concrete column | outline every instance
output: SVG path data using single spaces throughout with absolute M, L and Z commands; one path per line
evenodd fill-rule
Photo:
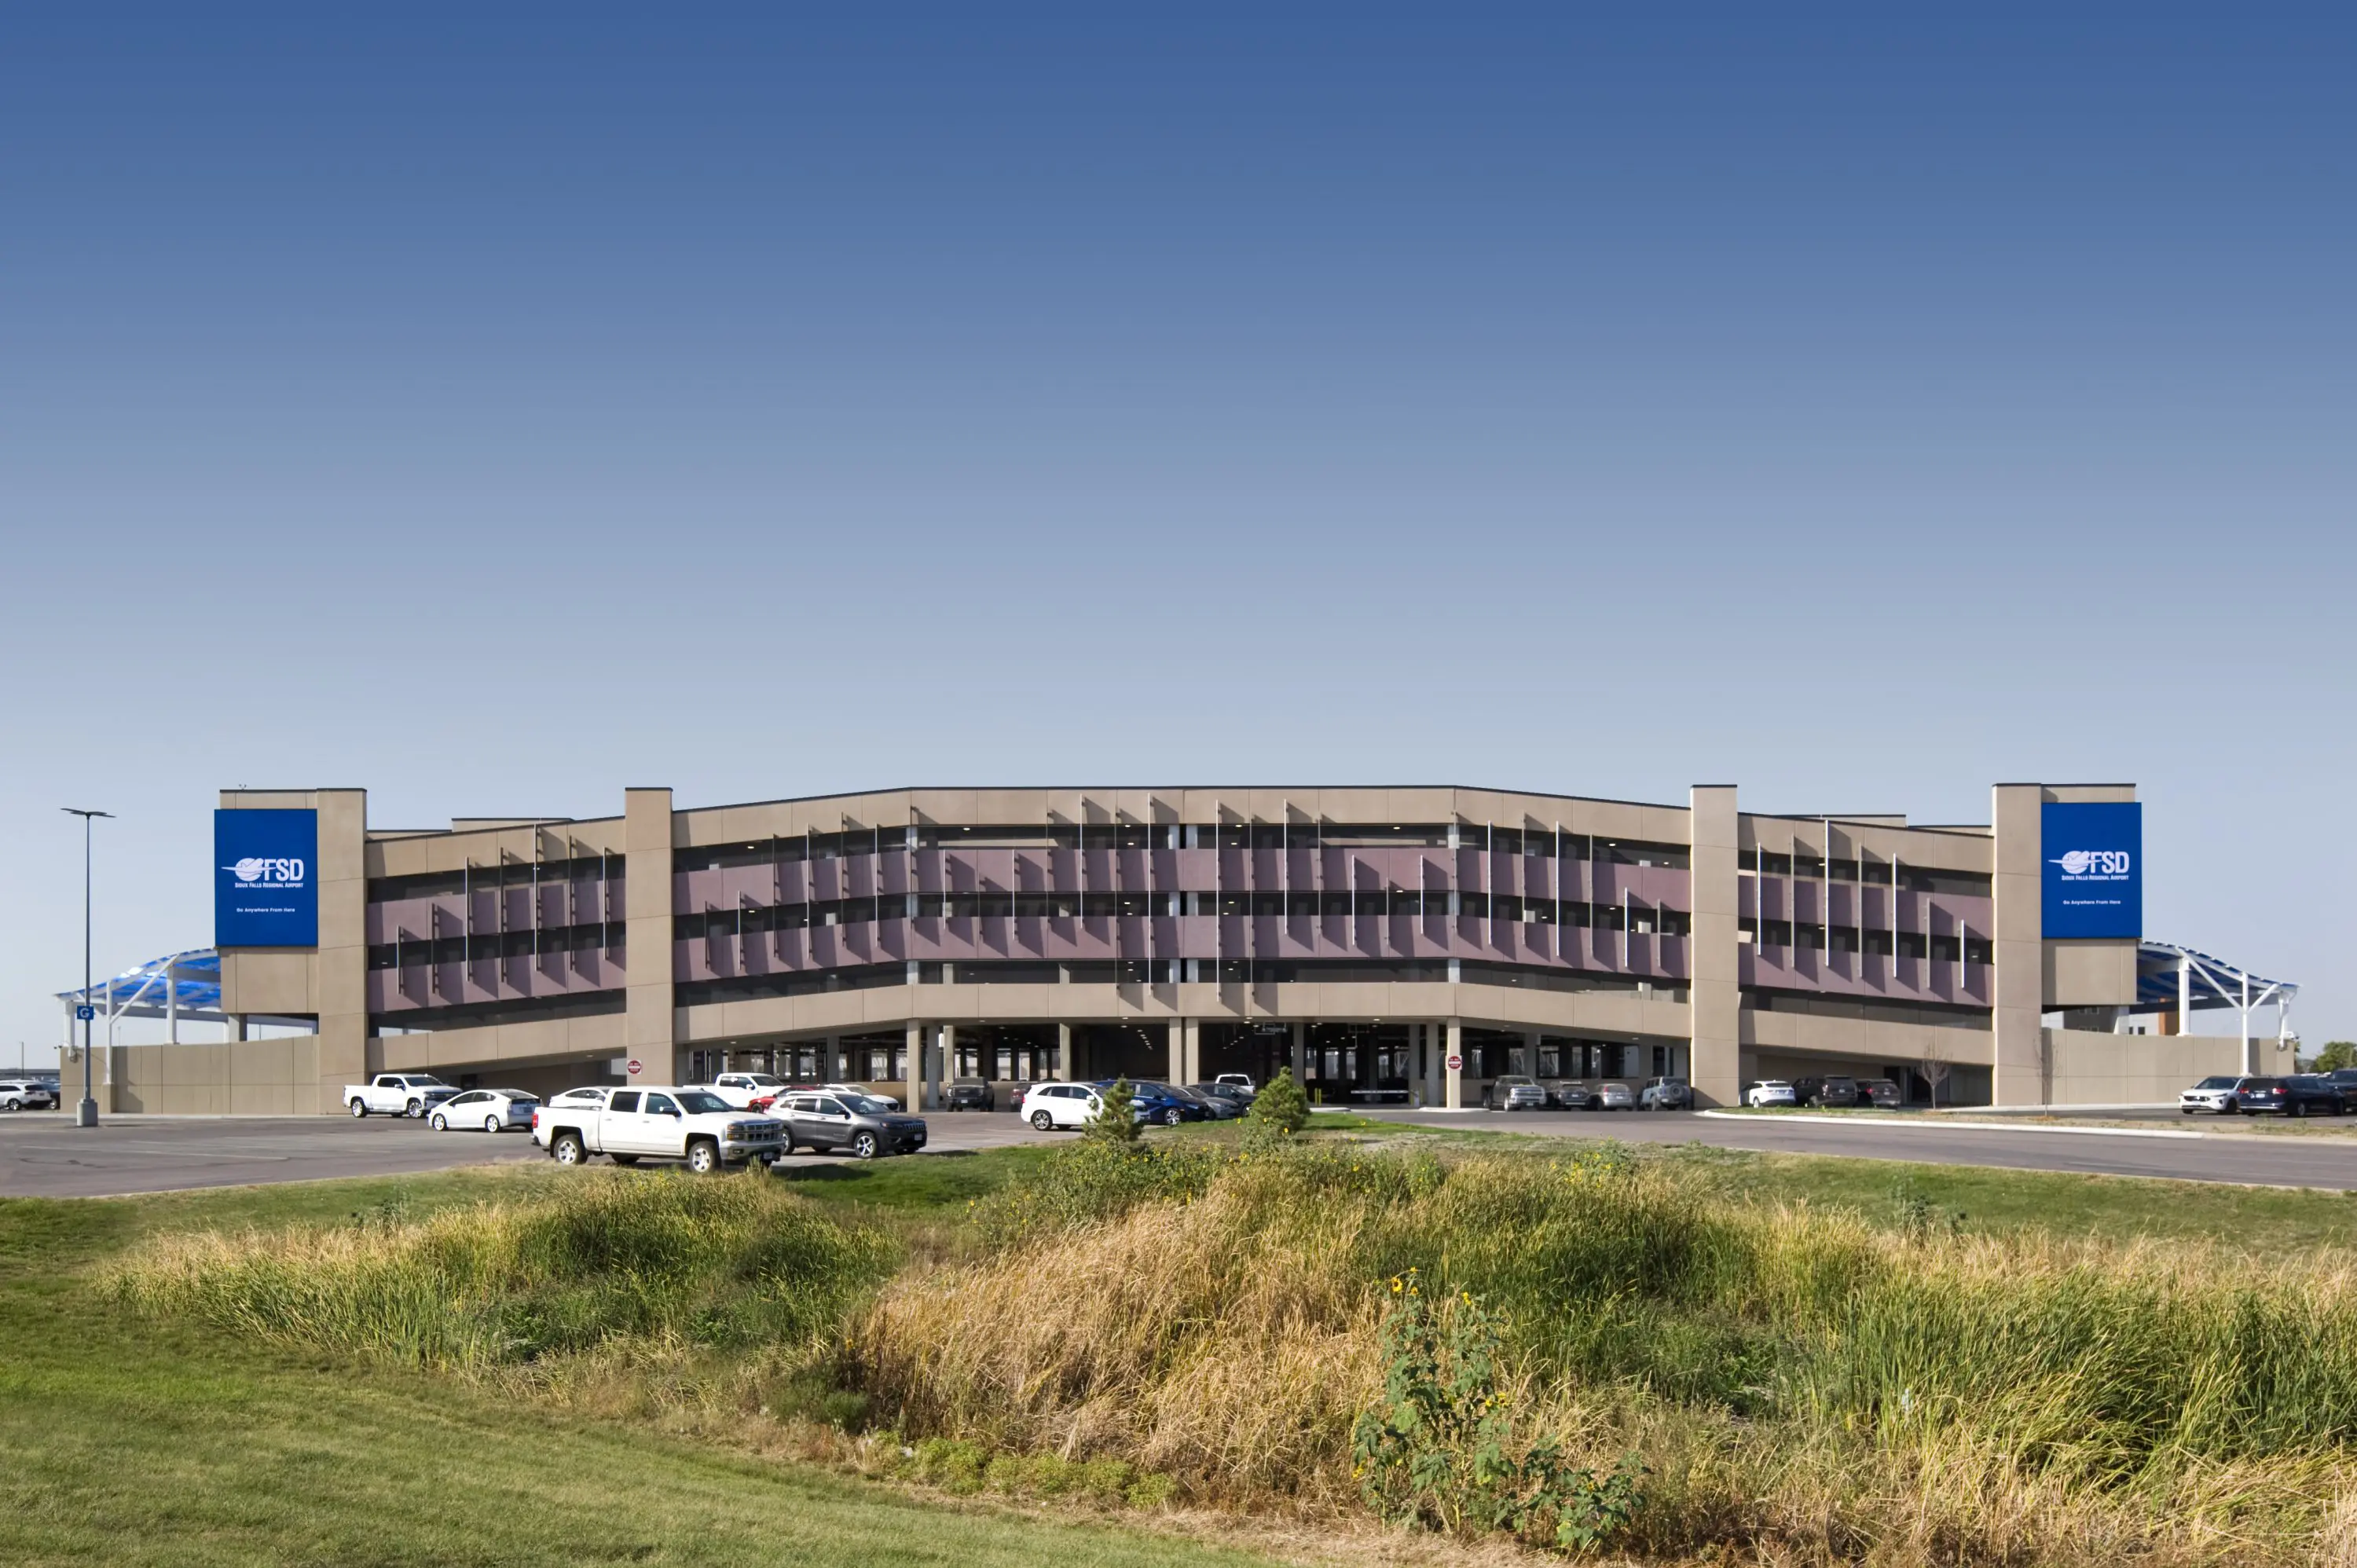
M 1688 1077 L 1697 1106 L 1730 1106 L 1740 1101 L 1740 950 L 1738 856 L 1739 819 L 1735 786 L 1697 786 L 1691 789 L 1689 811 L 1691 928 L 1689 941 L 1690 1047 Z
M 1057 1026 L 1058 1036 L 1053 1071 L 1056 1077 L 1068 1081 L 1072 1079 L 1074 1069 L 1071 1025 L 1060 1023 Z
M 626 937 L 624 1036 L 627 1054 L 645 1063 L 641 1078 L 656 1082 L 679 1081 L 673 980 L 673 818 L 672 791 L 667 788 L 634 788 L 624 789 L 625 918 Z
M 1174 1084 L 1185 1084 L 1188 1026 L 1187 1020 L 1173 1018 L 1167 1026 L 1168 1079 Z
M 1440 1089 L 1450 1111 L 1463 1111 L 1466 1101 L 1466 1085 L 1462 1066 L 1466 1046 L 1466 1026 L 1460 1018 L 1449 1018 L 1449 1047 L 1447 1058 L 1440 1065 Z
M 821 1048 L 823 1058 L 820 1065 L 820 1077 L 822 1081 L 848 1081 L 850 1078 L 848 1064 L 845 1061 L 840 1035 L 830 1035 L 823 1038 Z
M 366 795 L 361 789 L 320 789 L 314 796 L 318 815 L 319 945 L 316 957 L 316 1010 L 319 1029 L 315 1093 L 309 1104 L 296 1104 L 295 1112 L 340 1112 L 339 1091 L 343 1083 L 365 1077 L 370 1069 L 368 1043 L 365 850 Z
M 911 1021 L 906 1026 L 904 1054 L 904 1106 L 913 1112 L 921 1109 L 923 1079 L 921 1066 L 926 1047 L 927 1027 L 922 1022 Z
M 955 1025 L 945 1024 L 941 1026 L 937 1048 L 925 1060 L 924 1103 L 927 1110 L 939 1110 L 942 1101 L 942 1085 L 951 1076 L 956 1046 Z
M 1993 1101 L 1999 1105 L 2042 1104 L 2050 1099 L 2044 1074 L 2041 824 L 2044 790 L 2037 784 L 2002 784 L 1993 788 L 1994 878 Z
M 1304 1022 L 1295 1021 L 1290 1026 L 1290 1065 L 1292 1075 L 1297 1084 L 1306 1083 L 1308 1075 L 1308 1058 L 1307 1026 Z
M 1534 1076 L 1537 1076 L 1539 1069 L 1539 1030 L 1525 1030 L 1523 1034 L 1524 1064 L 1522 1070 Z

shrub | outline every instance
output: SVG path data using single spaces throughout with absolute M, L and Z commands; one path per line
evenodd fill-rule
M 1100 1110 L 1083 1125 L 1083 1136 L 1086 1140 L 1120 1146 L 1135 1145 L 1140 1139 L 1140 1131 L 1135 1111 L 1135 1094 L 1125 1078 L 1117 1079 L 1100 1094 Z
M 1305 1094 L 1287 1068 L 1280 1068 L 1253 1101 L 1245 1118 L 1245 1134 L 1248 1146 L 1262 1150 L 1289 1139 L 1300 1133 L 1308 1122 L 1310 1110 Z

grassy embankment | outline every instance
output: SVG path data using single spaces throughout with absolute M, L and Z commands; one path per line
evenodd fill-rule
M 2357 1429 L 2357 1317 L 2339 1197 L 1687 1150 L 1603 1158 L 1481 1154 L 1460 1141 L 1398 1140 L 1254 1159 L 1184 1139 L 1138 1157 L 1028 1150 L 699 1184 L 655 1173 L 511 1172 L 123 1203 L 0 1207 L 0 1307 L 16 1344 L 97 1311 L 99 1328 L 0 1373 L 0 1464 L 19 1477 L 16 1523 L 0 1523 L 0 1556 L 24 1544 L 155 1539 L 155 1560 L 293 1558 L 466 1560 L 473 1539 L 428 1523 L 437 1501 L 493 1500 L 480 1557 L 535 1562 L 579 1519 L 597 1538 L 564 1554 L 691 1562 L 808 1509 L 962 1558 L 1123 1560 L 1138 1537 L 933 1511 L 838 1476 L 850 1468 L 1150 1519 L 1169 1500 L 1344 1532 L 1367 1529 L 1351 1472 L 1351 1424 L 1382 1388 L 1386 1282 L 1413 1272 L 1436 1301 L 1470 1291 L 1509 1326 L 1495 1399 L 1518 1445 L 1551 1436 L 1599 1472 L 1634 1453 L 1651 1471 L 1626 1546 L 1671 1560 L 2294 1563 L 2345 1551 L 2340 1511 L 2357 1477 L 2342 1445 Z
M 557 1172 L 511 1169 L 79 1202 L 0 1200 L 0 1562 L 14 1563 L 742 1563 L 780 1554 L 817 1564 L 1103 1565 L 1240 1564 L 1265 1560 L 1088 1520 L 1042 1521 L 933 1503 L 827 1469 L 779 1464 L 743 1448 L 519 1398 L 503 1386 L 408 1370 L 321 1341 L 299 1343 L 229 1330 L 201 1316 L 135 1315 L 92 1286 L 125 1253 L 205 1234 L 389 1238 L 489 1201 L 511 1210 L 558 1195 Z M 943 1160 L 893 1168 L 879 1195 L 905 1206 L 971 1197 L 1001 1173 Z M 455 1342 L 441 1313 L 420 1310 L 414 1341 Z M 637 1306 L 673 1311 L 688 1303 L 656 1293 Z M 722 1315 L 740 1334 L 763 1320 Z M 310 1240 L 313 1258 L 332 1258 L 335 1245 Z

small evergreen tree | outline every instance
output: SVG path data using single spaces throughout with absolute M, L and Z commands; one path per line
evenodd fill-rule
M 1100 1108 L 1096 1115 L 1084 1125 L 1083 1133 L 1088 1138 L 1121 1146 L 1137 1144 L 1140 1133 L 1134 1107 L 1134 1090 L 1125 1077 L 1100 1092 Z
M 1281 1068 L 1254 1100 L 1246 1117 L 1246 1136 L 1254 1142 L 1289 1138 L 1305 1128 L 1311 1112 L 1305 1094 L 1287 1068 Z

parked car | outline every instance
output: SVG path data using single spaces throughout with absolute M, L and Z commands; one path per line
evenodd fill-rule
M 1640 1109 L 1662 1111 L 1685 1109 L 1692 1106 L 1692 1086 L 1683 1078 L 1658 1077 L 1648 1079 L 1638 1094 Z
M 607 1098 L 613 1090 L 610 1086 L 582 1086 L 564 1090 L 549 1099 L 544 1104 L 554 1107 L 566 1107 L 583 1105 L 602 1105 Z
M 1141 1121 L 1176 1127 L 1185 1122 L 1198 1122 L 1211 1119 L 1211 1111 L 1191 1097 L 1165 1084 L 1150 1081 L 1133 1081 L 1131 1085 L 1134 1112 Z M 1100 1092 L 1110 1088 L 1114 1080 L 1105 1079 L 1095 1085 Z
M 942 1109 L 951 1112 L 972 1111 L 989 1111 L 992 1107 L 992 1090 L 986 1082 L 977 1079 L 957 1079 L 947 1086 L 942 1094 Z
M 1745 1103 L 1753 1108 L 1771 1106 L 1797 1106 L 1800 1102 L 1795 1084 L 1789 1080 L 1761 1080 L 1753 1084 L 1745 1095 Z
M 600 1152 L 625 1166 L 645 1158 L 680 1159 L 700 1176 L 756 1160 L 766 1165 L 788 1151 L 785 1124 L 776 1118 L 734 1108 L 706 1089 L 662 1085 L 608 1090 L 602 1104 L 563 1097 L 540 1108 L 533 1118 L 533 1139 L 560 1165 L 576 1165 Z
M 2336 1086 L 2345 1106 L 2357 1106 L 2357 1069 L 2340 1069 L 2319 1076 Z
M 1211 1120 L 1219 1121 L 1241 1118 L 1249 1108 L 1249 1102 L 1229 1086 L 1216 1083 L 1199 1083 L 1184 1087 L 1187 1092 L 1204 1106 Z
M 0 1111 L 54 1110 L 59 1102 L 58 1094 L 46 1083 L 38 1080 L 21 1079 L 0 1079 Z
M 829 1093 L 856 1095 L 882 1101 L 895 1112 L 903 1109 L 900 1098 L 890 1094 L 872 1092 L 859 1084 L 836 1082 L 817 1085 L 817 1091 Z
M 1590 1111 L 1630 1110 L 1637 1106 L 1637 1096 L 1625 1082 L 1616 1079 L 1563 1080 L 1551 1086 L 1552 1098 L 1563 1109 Z
M 1825 1077 L 1816 1081 L 1811 1093 L 1804 1102 L 1821 1107 L 1849 1108 L 1858 1105 L 1863 1098 L 1857 1079 L 1849 1076 L 1837 1075 Z
M 2244 1088 L 2256 1080 L 2243 1075 L 2211 1075 L 2180 1093 L 2179 1107 L 2181 1114 L 2191 1115 L 2201 1112 L 2214 1114 L 2235 1114 L 2239 1109 L 2236 1097 Z
M 717 1075 L 706 1088 L 713 1093 L 732 1106 L 740 1109 L 764 1108 L 759 1102 L 770 1101 L 788 1087 L 786 1080 L 773 1074 L 759 1072 L 730 1072 Z
M 1079 1083 L 1047 1082 L 1035 1084 L 1020 1103 L 1019 1113 L 1034 1129 L 1043 1132 L 1062 1128 L 1079 1129 L 1096 1118 L 1103 1101 L 1093 1087 Z
M 513 1128 L 529 1129 L 540 1102 L 537 1096 L 516 1090 L 474 1090 L 457 1094 L 438 1106 L 430 1117 L 430 1125 L 437 1132 L 457 1128 L 479 1130 L 495 1133 Z
M 1893 1080 L 1887 1079 L 1860 1080 L 1859 1088 L 1868 1102 L 1876 1109 L 1899 1109 L 1904 1106 L 1904 1095 L 1900 1086 Z
M 1523 1075 L 1504 1075 L 1491 1080 L 1482 1090 L 1481 1102 L 1482 1108 L 1509 1112 L 1519 1110 L 1546 1110 L 1548 1102 L 1547 1091 L 1534 1079 Z
M 2344 1108 L 2338 1089 L 2315 1075 L 2292 1075 L 2282 1077 L 2254 1077 L 2245 1079 L 2235 1095 L 2237 1110 L 2244 1113 L 2275 1112 L 2288 1117 L 2302 1117 L 2314 1114 L 2341 1115 Z
M 357 1119 L 371 1114 L 391 1114 L 421 1119 L 438 1104 L 457 1094 L 460 1090 L 428 1073 L 378 1073 L 369 1083 L 344 1085 L 343 1097 L 351 1116 Z
M 1228 1086 L 1240 1091 L 1248 1104 L 1256 1095 L 1256 1088 L 1250 1075 L 1243 1073 L 1225 1073 L 1217 1075 L 1216 1082 Z
M 862 1159 L 921 1150 L 928 1141 L 928 1124 L 920 1117 L 902 1114 L 883 1098 L 839 1091 L 796 1092 L 788 1093 L 783 1101 L 787 1152 L 806 1147 L 823 1153 L 845 1150 Z

